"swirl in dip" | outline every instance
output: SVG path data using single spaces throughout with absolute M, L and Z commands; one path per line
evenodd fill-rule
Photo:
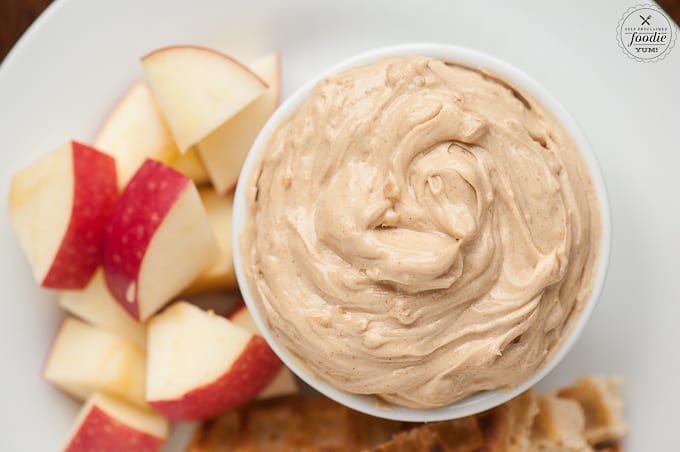
M 312 375 L 350 393 L 374 394 L 390 402 L 416 408 L 441 407 L 481 390 L 512 387 L 532 375 L 560 345 L 588 297 L 594 280 L 600 236 L 599 214 L 594 189 L 586 167 L 569 136 L 541 105 L 488 74 L 428 57 L 390 58 L 324 78 L 295 112 L 279 124 L 267 142 L 247 186 L 248 222 L 240 240 L 248 286 L 276 341 Z

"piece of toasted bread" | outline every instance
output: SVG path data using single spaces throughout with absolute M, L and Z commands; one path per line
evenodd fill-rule
M 484 444 L 484 437 L 475 416 L 454 420 L 427 424 L 397 434 L 390 440 L 370 449 L 374 452 L 412 452 L 427 451 L 450 452 L 471 452 L 480 450 Z
M 373 449 L 376 452 L 407 452 L 426 451 L 449 452 L 525 452 L 529 444 L 532 423 L 537 411 L 535 396 L 533 391 L 528 391 L 500 406 L 476 416 L 471 416 L 455 420 L 426 424 L 398 434 L 392 440 Z
M 548 395 L 538 397 L 530 390 L 500 406 L 480 414 L 456 420 L 423 424 L 413 424 L 384 420 L 359 413 L 321 396 L 288 396 L 258 401 L 202 424 L 196 431 L 188 451 L 193 452 L 235 451 L 240 452 L 273 451 L 344 451 L 404 452 L 415 451 L 460 452 L 528 452 L 576 451 L 621 452 L 619 441 L 625 431 L 625 424 L 620 417 L 620 397 L 616 389 L 616 380 L 587 377 L 560 392 L 560 397 Z M 590 412 L 591 443 L 586 442 Z
M 195 432 L 188 451 L 197 452 L 235 451 L 240 452 L 271 451 L 315 451 L 342 452 L 371 448 L 392 438 L 394 434 L 408 428 L 410 424 L 380 419 L 357 412 L 324 397 L 307 397 L 296 395 L 258 401 L 240 409 L 227 412 L 213 420 L 204 423 Z
M 485 445 L 484 452 L 523 452 L 528 449 L 533 421 L 538 411 L 536 397 L 533 390 L 529 390 L 506 403 L 484 413 L 476 415 L 485 437 Z
M 585 428 L 584 435 L 589 444 L 594 447 L 607 447 L 618 443 L 627 434 L 628 428 L 623 416 L 623 401 L 618 389 L 621 379 L 615 377 L 587 376 L 579 379 L 572 385 L 559 390 L 557 396 L 577 401 L 583 409 L 585 417 Z
M 485 413 L 478 418 L 473 416 L 455 420 L 418 425 L 385 420 L 358 413 L 323 397 L 291 396 L 259 401 L 241 409 L 228 412 L 213 420 L 206 422 L 197 429 L 188 450 L 194 452 L 236 451 L 240 452 L 271 451 L 342 451 L 369 450 L 380 452 L 413 451 L 470 452 L 482 450 L 486 452 L 514 451 L 527 450 L 513 445 L 528 443 L 531 421 L 536 411 L 533 392 L 528 392 L 510 402 Z
M 538 414 L 535 419 L 532 430 L 529 451 L 534 452 L 592 452 L 592 449 L 586 441 L 584 437 L 585 419 L 583 411 L 579 404 L 573 400 L 565 399 L 552 395 L 539 395 L 537 399 L 538 403 Z

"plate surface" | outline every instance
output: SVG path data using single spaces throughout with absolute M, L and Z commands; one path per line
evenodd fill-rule
M 406 42 L 439 42 L 475 48 L 503 59 L 530 74 L 555 95 L 582 126 L 600 162 L 609 191 L 614 234 L 608 278 L 599 303 L 582 336 L 563 363 L 539 385 L 548 390 L 587 373 L 619 374 L 625 378 L 624 390 L 631 430 L 626 450 L 665 450 L 677 441 L 674 423 L 680 400 L 678 347 L 680 343 L 680 279 L 677 275 L 680 261 L 679 154 L 680 48 L 674 48 L 663 61 L 643 64 L 626 57 L 616 43 L 616 25 L 632 2 L 565 2 L 517 1 L 510 4 L 493 0 L 470 2 L 444 0 L 418 3 L 394 0 L 320 2 L 259 0 L 240 1 L 206 0 L 190 2 L 175 0 L 96 2 L 85 0 L 59 0 L 35 23 L 0 67 L 0 128 L 3 163 L 0 167 L 0 281 L 4 290 L 0 328 L 2 450 L 59 450 L 79 406 L 42 381 L 40 371 L 61 315 L 50 292 L 37 288 L 11 231 L 7 215 L 7 190 L 12 172 L 69 139 L 91 140 L 100 121 L 127 86 L 143 74 L 137 58 L 158 47 L 182 43 L 213 46 L 246 60 L 276 48 L 282 53 L 284 98 L 304 82 L 340 60 L 370 48 Z M 182 435 L 176 434 L 168 450 L 182 447 Z

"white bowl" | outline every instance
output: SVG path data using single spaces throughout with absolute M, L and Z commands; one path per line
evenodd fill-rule
M 235 193 L 232 237 L 236 275 L 243 298 L 262 334 L 273 350 L 294 373 L 313 388 L 334 400 L 355 410 L 386 419 L 417 422 L 427 422 L 459 418 L 481 412 L 506 402 L 533 386 L 555 368 L 570 350 L 580 335 L 595 306 L 604 283 L 610 253 L 611 233 L 609 202 L 601 171 L 588 141 L 575 120 L 555 98 L 537 82 L 523 72 L 502 60 L 472 49 L 440 44 L 404 44 L 374 50 L 349 58 L 308 83 L 299 89 L 283 103 L 264 126 L 252 147 L 243 167 Z M 393 405 L 386 409 L 378 405 L 375 397 L 349 393 L 336 388 L 307 373 L 273 338 L 262 315 L 252 297 L 244 271 L 240 249 L 239 238 L 247 223 L 246 186 L 264 145 L 279 122 L 289 116 L 307 98 L 318 81 L 328 75 L 353 67 L 378 61 L 387 56 L 409 56 L 414 55 L 429 56 L 475 68 L 486 69 L 538 101 L 550 112 L 569 134 L 579 150 L 590 171 L 600 209 L 602 233 L 596 277 L 591 294 L 568 336 L 552 357 L 529 378 L 514 388 L 507 390 L 483 391 L 446 406 L 430 409 L 417 409 Z

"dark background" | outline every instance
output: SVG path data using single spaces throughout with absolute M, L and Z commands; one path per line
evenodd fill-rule
M 52 0 L 0 0 L 0 61 L 2 61 L 11 48 L 21 35 L 46 7 L 50 4 Z M 676 23 L 680 23 L 680 0 L 658 0 L 659 5 L 669 13 Z

